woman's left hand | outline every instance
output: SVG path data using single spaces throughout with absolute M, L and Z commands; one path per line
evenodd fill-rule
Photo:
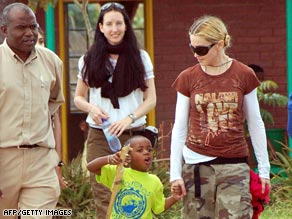
M 267 186 L 269 191 L 270 191 L 271 187 L 270 180 L 265 178 L 260 178 L 261 180 L 262 190 L 262 194 L 265 193 L 266 189 Z
M 132 123 L 132 119 L 129 117 L 125 117 L 124 119 L 117 121 L 111 124 L 109 128 L 108 129 L 110 134 L 120 136 L 123 132 L 125 130 L 129 128 L 130 128 L 130 127 Z

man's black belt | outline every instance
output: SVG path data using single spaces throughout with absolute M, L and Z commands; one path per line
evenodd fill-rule
M 31 145 L 20 145 L 16 147 L 19 149 L 29 149 L 39 147 L 39 145 L 35 144 Z

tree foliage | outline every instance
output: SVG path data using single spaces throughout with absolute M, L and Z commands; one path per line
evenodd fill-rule
M 92 45 L 94 40 L 94 32 L 91 25 L 90 20 L 88 13 L 88 9 L 87 11 L 88 5 L 88 0 L 74 0 L 74 3 L 77 5 L 81 12 L 84 20 L 87 32 L 87 34 L 89 38 L 89 45 Z
M 288 101 L 288 97 L 280 94 L 275 91 L 278 89 L 278 84 L 275 82 L 271 80 L 264 80 L 266 81 L 262 81 L 260 85 L 257 89 L 257 91 L 258 101 L 263 104 L 275 107 L 284 107 L 287 105 Z M 263 120 L 266 124 L 274 124 L 274 120 L 272 114 L 262 107 L 260 109 Z
M 28 6 L 32 8 L 33 12 L 34 10 L 35 12 L 38 7 L 40 8 L 44 8 L 42 9 L 47 10 L 49 4 L 50 4 L 54 7 L 55 7 L 58 1 L 59 0 L 28 0 Z

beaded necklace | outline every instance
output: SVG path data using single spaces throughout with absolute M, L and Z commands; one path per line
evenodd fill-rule
M 219 65 L 213 66 L 209 66 L 212 67 L 220 67 L 225 65 L 232 61 L 232 59 L 229 59 L 229 60 Z
M 232 61 L 233 61 L 233 59 L 229 59 L 229 60 L 219 65 L 213 66 L 209 66 L 211 67 L 215 67 L 215 68 L 224 66 L 225 65 Z M 205 72 L 207 72 L 207 65 L 205 65 L 204 68 Z

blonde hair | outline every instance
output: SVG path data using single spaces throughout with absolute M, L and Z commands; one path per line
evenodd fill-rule
M 206 15 L 196 19 L 192 25 L 189 30 L 189 35 L 193 35 L 202 37 L 208 41 L 212 43 L 215 43 L 221 40 L 225 41 L 224 42 L 224 47 L 226 48 L 231 47 L 231 37 L 228 33 L 226 25 L 223 22 L 220 18 L 213 16 Z

